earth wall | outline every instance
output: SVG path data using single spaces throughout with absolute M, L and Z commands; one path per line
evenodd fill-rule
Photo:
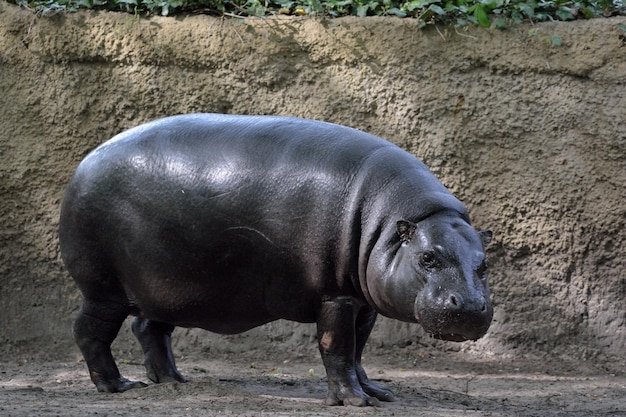
M 553 354 L 585 359 L 602 357 L 624 359 L 626 340 L 626 44 L 622 18 L 517 26 L 504 30 L 433 28 L 418 30 L 415 20 L 391 18 L 305 18 L 283 17 L 238 19 L 203 16 L 137 18 L 126 14 L 87 12 L 41 18 L 0 0 L 0 329 L 0 351 L 57 357 L 78 354 L 71 339 L 71 324 L 81 299 L 59 258 L 57 235 L 59 207 L 65 185 L 79 161 L 94 147 L 122 130 L 161 116 L 194 112 L 289 115 L 341 123 L 387 138 L 420 157 L 469 209 L 476 227 L 493 229 L 496 239 L 489 248 L 491 285 L 495 307 L 495 321 L 487 336 L 476 343 L 455 344 L 431 341 L 415 326 L 381 318 L 368 347 L 376 351 L 392 345 L 418 350 L 424 344 L 481 355 Z M 236 351 L 253 347 L 265 349 L 315 349 L 313 326 L 279 321 L 241 335 L 224 337 L 194 330 L 176 330 L 175 347 L 179 353 Z M 126 327 L 115 345 L 119 355 L 138 350 Z M 555 35 L 563 41 L 558 47 L 549 40 Z

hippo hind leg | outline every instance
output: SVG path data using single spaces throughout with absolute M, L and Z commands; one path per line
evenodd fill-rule
M 74 337 L 77 344 L 82 353 L 89 370 L 90 377 L 99 392 L 123 392 L 133 388 L 146 387 L 145 383 L 128 380 L 122 377 L 112 355 L 110 347 L 126 317 L 129 311 L 128 307 L 119 303 L 104 301 L 95 301 L 84 299 L 74 325 Z
M 149 379 L 155 383 L 172 382 L 186 382 L 186 380 L 178 371 L 175 364 L 171 346 L 171 334 L 175 326 L 168 324 L 139 317 L 136 317 L 132 323 L 132 331 L 139 341 L 142 347 L 144 354 L 144 363 L 147 373 Z

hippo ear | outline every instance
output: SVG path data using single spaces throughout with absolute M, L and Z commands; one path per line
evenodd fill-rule
M 399 220 L 396 224 L 396 229 L 398 234 L 403 242 L 409 242 L 413 236 L 414 232 L 416 228 L 416 224 L 405 220 Z
M 484 230 L 478 232 L 482 242 L 485 246 L 489 244 L 492 240 L 493 234 L 491 230 Z

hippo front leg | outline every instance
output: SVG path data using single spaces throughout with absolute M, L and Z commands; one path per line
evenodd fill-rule
M 361 364 L 361 359 L 363 350 L 375 323 L 378 313 L 370 307 L 366 306 L 361 309 L 356 320 L 356 342 L 355 355 L 356 371 L 359 382 L 365 393 L 382 401 L 393 402 L 395 398 L 392 391 L 370 381 L 365 372 Z
M 139 341 L 144 352 L 144 363 L 147 373 L 149 379 L 155 383 L 174 382 L 186 382 L 186 380 L 179 372 L 176 367 L 171 345 L 171 335 L 175 326 L 142 318 L 136 316 L 132 323 L 132 331 Z
M 317 322 L 317 331 L 319 348 L 326 369 L 329 391 L 326 401 L 326 405 L 352 405 L 356 406 L 379 405 L 378 398 L 385 400 L 393 399 L 392 395 L 369 381 L 360 364 L 360 355 L 376 316 L 371 314 L 359 315 L 362 305 L 350 297 L 336 297 L 325 299 L 322 303 Z

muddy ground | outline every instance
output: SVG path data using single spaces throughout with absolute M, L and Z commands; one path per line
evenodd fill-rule
M 88 378 L 85 365 L 80 359 L 58 362 L 31 361 L 17 358 L 0 363 L 0 415 L 5 416 L 189 416 L 231 415 L 236 416 L 445 416 L 626 416 L 626 374 L 623 369 L 586 362 L 557 360 L 549 357 L 503 358 L 470 358 L 466 355 L 429 349 L 396 348 L 384 355 L 372 354 L 363 359 L 371 378 L 391 388 L 397 394 L 397 401 L 376 407 L 330 407 L 323 404 L 327 389 L 324 368 L 316 354 L 294 356 L 275 354 L 268 358 L 261 352 L 221 356 L 216 358 L 184 357 L 178 361 L 179 370 L 191 381 L 185 384 L 151 384 L 146 388 L 115 394 L 98 393 Z M 141 360 L 136 358 L 119 360 L 120 371 L 128 378 L 147 382 Z

